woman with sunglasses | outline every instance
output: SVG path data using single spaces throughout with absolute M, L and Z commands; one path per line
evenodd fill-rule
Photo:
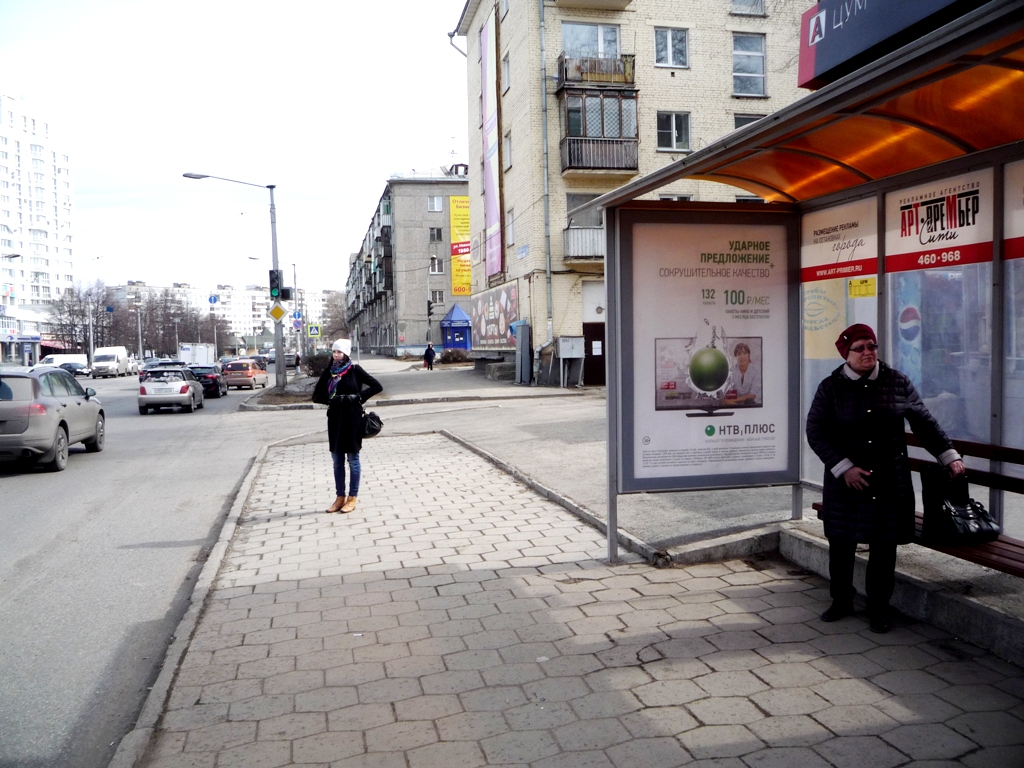
M 879 360 L 877 340 L 872 328 L 859 322 L 842 331 L 835 345 L 846 362 L 820 383 L 807 417 L 806 434 L 811 447 L 825 465 L 822 510 L 819 514 L 829 543 L 829 561 L 831 606 L 821 615 L 824 622 L 834 622 L 854 613 L 854 566 L 857 543 L 870 545 L 865 587 L 871 631 L 882 634 L 890 629 L 889 604 L 894 589 L 897 545 L 913 541 L 915 525 L 915 500 L 908 458 L 905 427 L 906 421 L 925 448 L 956 476 L 966 472 L 960 456 L 921 399 L 908 377 Z

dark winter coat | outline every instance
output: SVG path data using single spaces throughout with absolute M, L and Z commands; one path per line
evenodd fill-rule
M 423 356 L 424 362 L 428 365 L 432 364 L 434 360 L 436 355 L 436 351 L 432 347 L 428 347 L 425 351 Z
M 361 450 L 362 434 L 362 405 L 371 397 L 381 392 L 383 388 L 380 383 L 357 364 L 353 364 L 341 379 L 335 389 L 333 398 L 328 399 L 328 383 L 331 377 L 329 366 L 321 375 L 314 390 L 312 398 L 314 402 L 328 405 L 327 413 L 329 445 L 331 453 L 357 453 Z
M 905 419 L 926 450 L 937 457 L 953 448 L 951 442 L 924 405 L 910 380 L 903 374 L 880 361 L 877 379 L 851 379 L 844 375 L 842 365 L 820 383 L 807 416 L 806 432 L 809 444 L 825 465 L 822 511 L 818 515 L 823 520 L 826 537 L 865 542 L 908 543 L 913 539 L 915 502 L 905 436 Z M 831 470 L 845 459 L 852 461 L 854 466 L 871 471 L 867 490 L 858 491 L 848 486 L 842 476 L 836 479 Z

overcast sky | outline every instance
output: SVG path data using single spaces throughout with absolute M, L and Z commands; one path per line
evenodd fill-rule
M 76 206 L 73 215 L 76 270 L 83 281 L 213 284 L 266 284 L 271 255 L 269 191 L 220 181 L 183 179 L 186 171 L 276 186 L 279 256 L 289 286 L 294 261 L 301 288 L 343 288 L 349 253 L 357 251 L 389 174 L 466 162 L 466 59 L 451 47 L 447 35 L 456 25 L 465 0 L 380 0 L 371 4 L 346 0 L 182 0 L 171 4 L 135 0 L 0 0 L 0 92 L 23 99 L 29 113 L 49 122 L 57 151 L 70 154 Z

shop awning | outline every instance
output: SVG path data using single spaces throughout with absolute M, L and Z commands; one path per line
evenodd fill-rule
M 460 306 L 456 303 L 440 323 L 443 328 L 452 327 L 471 327 L 471 319 Z
M 592 207 L 614 207 L 684 177 L 734 185 L 773 202 L 799 202 L 834 194 L 863 184 L 977 152 L 1024 140 L 1024 5 L 1018 0 L 994 0 L 940 29 L 765 118 L 738 130 L 680 160 L 569 212 L 572 217 Z

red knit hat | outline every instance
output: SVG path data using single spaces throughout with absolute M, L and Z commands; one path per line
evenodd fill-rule
M 850 346 L 859 339 L 870 339 L 873 343 L 877 344 L 876 334 L 871 327 L 862 323 L 857 323 L 850 326 L 842 332 L 834 344 L 844 360 L 848 357 Z

